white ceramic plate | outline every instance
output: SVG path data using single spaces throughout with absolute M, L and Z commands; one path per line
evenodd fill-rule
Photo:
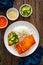
M 10 53 L 14 55 L 19 57 L 23 57 L 27 56 L 31 54 L 35 51 L 39 44 L 39 34 L 36 28 L 30 23 L 26 21 L 19 21 L 12 23 L 6 30 L 4 36 L 4 42 L 5 46 Z M 29 47 L 31 48 L 29 49 L 25 52 L 21 54 L 17 54 L 19 53 L 12 47 L 14 46 L 8 46 L 8 38 L 7 38 L 9 33 L 12 31 L 19 31 L 20 29 L 19 30 L 20 27 L 25 29 L 28 30 L 29 34 L 33 34 L 34 37 L 36 42 L 33 46 Z

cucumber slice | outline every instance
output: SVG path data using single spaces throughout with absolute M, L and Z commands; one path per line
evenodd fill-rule
M 17 38 L 13 37 L 10 39 L 13 40 Z
M 14 42 L 11 40 L 7 41 L 11 44 Z
M 19 40 L 18 36 L 15 32 L 11 32 L 9 38 L 8 36 L 8 40 L 9 44 L 13 44 L 12 45 L 17 43 Z
M 14 40 L 17 42 L 20 40 L 18 39 Z

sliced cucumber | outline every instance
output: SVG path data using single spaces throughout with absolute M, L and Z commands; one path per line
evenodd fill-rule
M 18 36 L 15 32 L 11 32 L 9 37 L 8 38 L 8 42 L 13 45 L 14 44 L 15 44 L 20 41 L 19 40 Z

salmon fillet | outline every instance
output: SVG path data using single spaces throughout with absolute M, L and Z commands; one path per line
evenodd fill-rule
M 26 37 L 21 41 L 14 45 L 14 47 L 17 51 L 20 55 L 21 54 L 25 52 L 27 50 L 34 44 L 35 44 L 35 40 L 33 36 L 34 35 L 30 35 Z

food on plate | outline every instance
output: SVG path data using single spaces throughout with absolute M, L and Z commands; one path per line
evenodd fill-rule
M 8 36 L 8 45 L 10 46 L 17 43 L 18 41 L 19 43 L 19 40 L 18 35 L 14 32 L 13 31 L 9 33 Z
M 14 45 L 13 46 L 19 54 L 21 54 L 28 50 L 34 43 L 35 45 L 35 40 L 33 35 L 28 33 L 27 31 L 23 29 L 24 30 L 18 31 L 13 32 L 15 31 L 11 31 L 8 35 L 8 45 L 10 46 Z
M 1 15 L 0 18 L 0 29 L 5 28 L 7 26 L 8 22 L 6 17 Z
M 20 55 L 21 54 L 26 51 L 34 44 L 35 44 L 35 40 L 33 36 L 34 35 L 29 35 L 27 36 L 22 40 L 16 44 L 15 43 L 14 47 L 17 51 Z
M 17 34 L 19 38 L 19 42 L 20 41 L 25 37 L 29 35 L 28 31 L 24 29 L 20 29 L 19 33 L 18 31 Z

